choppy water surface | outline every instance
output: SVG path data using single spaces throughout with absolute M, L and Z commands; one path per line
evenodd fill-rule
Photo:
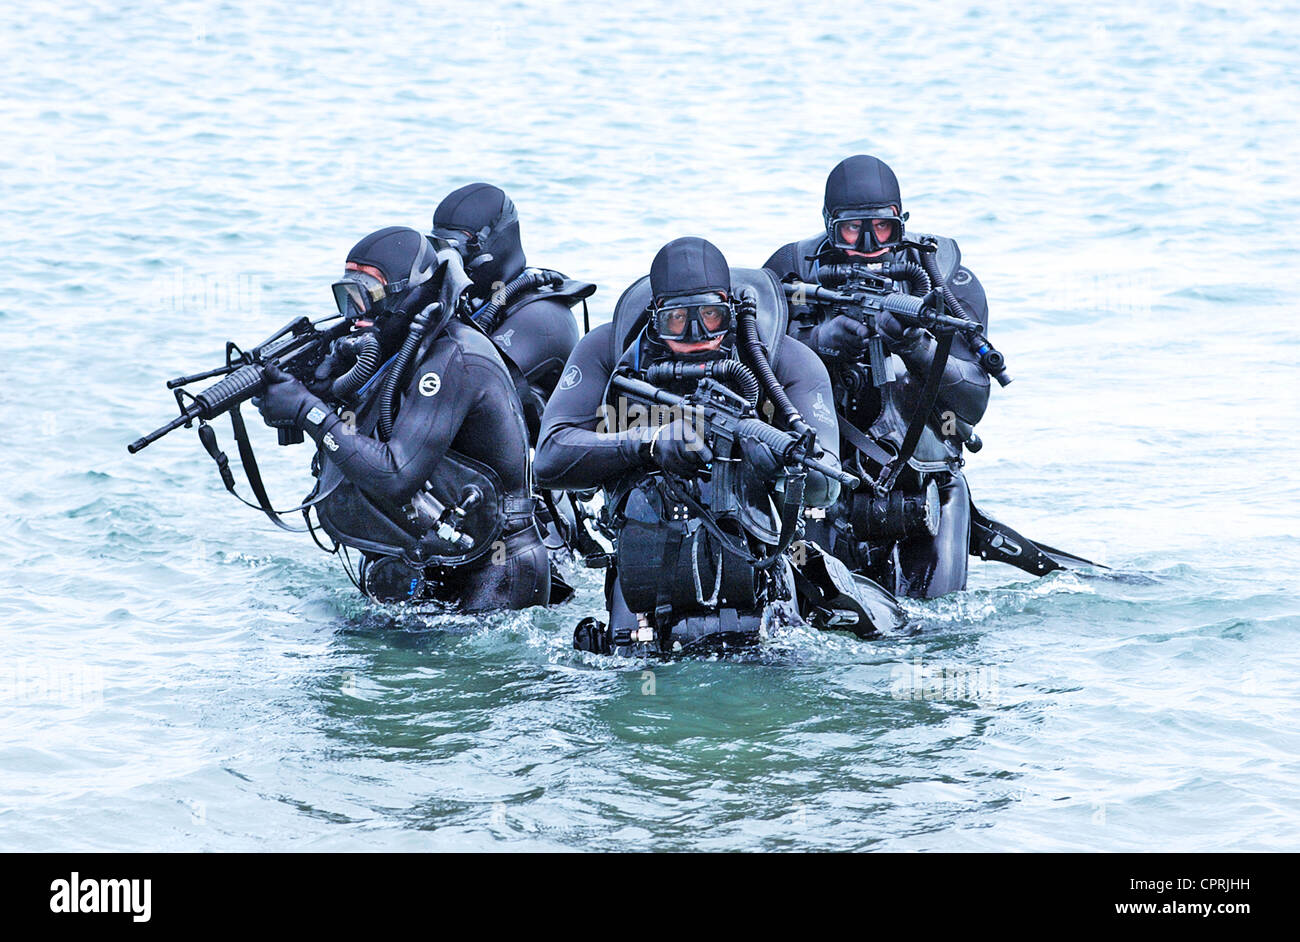
M 7 588 L 0 600 L 0 849 L 836 848 L 841 849 L 1294 849 L 1299 831 L 1296 473 L 1297 100 L 1295 6 L 1144 2 L 991 9 L 963 4 L 755 5 L 726 1 L 672 9 L 649 3 L 370 5 L 70 4 L 5 19 L 0 80 L 0 225 L 9 279 L 0 301 L 6 351 L 0 395 L 0 537 Z M 572 624 L 601 607 L 597 581 L 583 570 L 580 597 L 566 606 L 486 619 L 419 619 L 364 604 L 332 560 L 228 499 L 192 433 L 180 433 L 131 459 L 123 445 L 169 415 L 162 379 L 216 362 L 227 337 L 253 343 L 291 316 L 328 310 L 328 284 L 355 238 L 385 224 L 424 226 L 445 191 L 479 177 L 504 185 L 519 206 L 529 259 L 599 282 L 598 319 L 668 238 L 707 234 L 738 264 L 758 265 L 779 243 L 817 231 L 823 177 L 842 155 L 881 154 L 899 171 L 914 228 L 954 235 L 991 296 L 993 335 L 1017 381 L 996 392 L 968 473 L 978 502 L 1024 532 L 1111 564 L 1114 572 L 1031 579 L 1003 566 L 975 565 L 970 592 L 912 607 L 915 632 L 869 644 L 840 633 L 788 632 L 747 657 L 646 664 L 580 655 L 570 649 Z M 307 455 L 264 436 L 268 482 L 284 503 L 301 494 Z

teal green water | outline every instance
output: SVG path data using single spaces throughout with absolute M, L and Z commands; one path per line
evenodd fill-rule
M 1297 117 L 1296 8 L 1157 2 L 987 10 L 963 4 L 805 5 L 511 4 L 313 8 L 237 3 L 55 5 L 6 21 L 0 45 L 0 228 L 10 280 L 0 299 L 6 350 L 0 396 L 0 562 L 0 849 L 583 849 L 1294 850 L 1300 830 L 1297 477 Z M 968 475 L 981 506 L 1026 533 L 1110 564 L 1114 571 L 1032 578 L 977 562 L 968 593 L 910 607 L 911 630 L 873 643 L 811 630 L 783 632 L 747 655 L 651 664 L 579 655 L 570 649 L 572 624 L 601 607 L 597 580 L 579 569 L 580 597 L 563 607 L 485 618 L 420 618 L 363 603 L 334 561 L 229 499 L 191 432 L 129 458 L 124 444 L 169 416 L 162 379 L 217 362 L 225 339 L 253 342 L 292 316 L 329 310 L 328 284 L 355 238 L 385 224 L 424 226 L 445 191 L 480 177 L 503 185 L 517 201 L 530 260 L 598 281 L 597 320 L 667 239 L 707 234 L 738 264 L 758 265 L 777 244 L 817 231 L 824 174 L 852 152 L 877 152 L 897 168 L 915 229 L 954 235 L 991 295 L 992 333 L 1017 382 L 995 393 Z M 303 493 L 308 456 L 261 435 L 270 488 L 285 505 Z

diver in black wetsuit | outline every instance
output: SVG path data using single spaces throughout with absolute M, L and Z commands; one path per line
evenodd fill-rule
M 446 195 L 434 212 L 430 240 L 457 249 L 474 286 L 466 293 L 472 322 L 489 336 L 516 382 L 531 445 L 536 446 L 543 410 L 580 335 L 571 309 L 581 301 L 586 322 L 586 299 L 597 290 L 594 284 L 576 281 L 551 270 L 528 268 L 522 246 L 517 210 L 507 195 L 497 187 L 481 182 L 466 185 Z M 599 551 L 586 531 L 590 510 L 582 501 L 592 495 L 543 490 L 541 516 L 546 544 L 558 561 L 570 554 Z M 563 594 L 572 591 L 553 574 L 556 590 Z
M 345 339 L 354 348 L 368 345 L 371 362 L 389 361 L 359 389 L 338 374 L 348 359 L 337 351 L 323 364 L 313 389 L 269 366 L 269 383 L 259 407 L 268 426 L 303 429 L 318 445 L 319 501 L 316 506 L 323 529 L 340 543 L 362 551 L 361 589 L 382 602 L 432 598 L 454 601 L 464 612 L 547 604 L 551 590 L 549 558 L 538 531 L 529 470 L 529 443 L 515 384 L 491 342 L 479 331 L 456 318 L 462 294 L 471 288 L 456 251 L 437 248 L 413 228 L 389 227 L 363 238 L 348 254 L 344 277 L 332 287 L 341 313 L 358 321 L 359 331 Z M 347 422 L 317 392 L 346 410 Z
M 854 569 L 867 574 L 901 595 L 931 598 L 965 588 L 971 532 L 970 496 L 962 471 L 962 444 L 972 438 L 972 427 L 982 418 L 989 398 L 989 377 L 976 350 L 958 335 L 945 364 L 933 413 L 895 488 L 895 507 L 860 489 L 828 512 L 827 527 L 816 538 Z M 921 327 L 906 327 L 888 312 L 878 313 L 876 322 L 896 365 L 897 381 L 878 388 L 864 372 L 863 362 L 871 332 L 862 322 L 844 314 L 826 317 L 816 307 L 792 302 L 790 332 L 818 352 L 831 371 L 840 421 L 849 424 L 841 450 L 848 464 L 850 454 L 869 472 L 882 466 L 880 450 L 871 455 L 854 445 L 866 438 L 896 455 L 938 348 L 937 340 Z M 764 265 L 780 278 L 825 285 L 841 284 L 846 264 L 885 274 L 922 262 L 916 249 L 904 244 L 905 222 L 899 185 L 893 171 L 876 157 L 860 155 L 842 160 L 827 178 L 823 211 L 824 233 L 779 248 Z M 988 328 L 988 302 L 979 280 L 962 263 L 955 241 L 939 237 L 934 259 L 925 259 L 946 282 L 967 316 Z M 921 295 L 930 279 L 923 272 L 911 283 L 896 273 L 898 289 Z
M 759 572 L 753 562 L 780 542 L 768 502 L 773 483 L 787 481 L 790 468 L 764 442 L 748 437 L 733 451 L 728 443 L 713 442 L 681 412 L 656 415 L 629 403 L 610 380 L 617 375 L 640 377 L 680 395 L 705 387 L 704 374 L 726 382 L 761 410 L 770 404 L 775 424 L 812 431 L 825 452 L 821 460 L 838 473 L 838 432 L 830 404 L 833 391 L 823 365 L 801 342 L 784 337 L 785 303 L 776 280 L 765 271 L 730 269 L 720 251 L 703 239 L 687 238 L 671 241 L 656 255 L 648 278 L 637 280 L 620 298 L 612 322 L 595 328 L 580 340 L 546 409 L 534 465 L 539 485 L 558 488 L 605 488 L 604 531 L 615 544 L 614 564 L 606 579 L 609 627 L 584 622 L 575 634 L 576 647 L 603 651 L 651 641 L 662 651 L 710 638 L 755 637 L 764 618 L 799 617 L 794 609 L 794 573 L 785 557 Z M 803 505 L 818 509 L 833 502 L 841 486 L 837 479 L 810 469 L 804 481 Z M 702 522 L 701 504 L 726 507 L 727 531 L 747 552 L 734 552 Z M 737 495 L 733 507 L 722 483 L 733 481 Z M 772 368 L 759 389 L 760 360 Z M 696 493 L 694 508 L 681 494 Z
M 594 293 L 595 285 L 572 280 L 547 270 L 529 269 L 521 243 L 517 210 L 507 195 L 499 188 L 483 182 L 469 184 L 448 194 L 434 211 L 431 238 L 457 248 L 474 286 L 469 292 L 474 320 L 492 339 L 507 364 L 518 368 L 529 384 L 523 395 L 531 442 L 535 443 L 541 412 L 560 377 L 564 364 L 579 339 L 579 329 L 571 308 Z

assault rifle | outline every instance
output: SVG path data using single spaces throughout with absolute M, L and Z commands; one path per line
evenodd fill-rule
M 611 386 L 628 398 L 649 405 L 658 405 L 679 411 L 680 415 L 702 432 L 706 441 L 723 440 L 737 450 L 742 439 L 751 438 L 764 442 L 786 466 L 798 466 L 817 471 L 851 489 L 860 483 L 856 476 L 822 462 L 811 433 L 801 436 L 777 428 L 757 417 L 748 401 L 725 385 L 712 378 L 701 379 L 691 395 L 681 396 L 629 376 L 618 374 L 613 377 Z
M 822 453 L 816 446 L 815 434 L 810 428 L 802 435 L 781 430 L 758 418 L 749 400 L 717 380 L 707 377 L 700 379 L 692 393 L 683 397 L 631 376 L 616 374 L 611 381 L 612 388 L 633 401 L 672 409 L 693 425 L 716 453 L 712 471 L 711 508 L 704 507 L 689 494 L 670 483 L 672 495 L 693 510 L 722 545 L 757 569 L 767 569 L 780 562 L 796 536 L 799 528 L 807 469 L 816 471 L 852 490 L 860 482 L 856 476 L 818 460 Z M 756 558 L 730 534 L 724 532 L 718 525 L 718 514 L 739 512 L 736 496 L 740 486 L 736 462 L 730 459 L 739 451 L 743 439 L 756 439 L 767 446 L 791 471 L 786 480 L 781 525 L 774 548 L 765 558 Z
M 217 466 L 224 487 L 241 501 L 264 512 L 273 523 L 285 530 L 295 530 L 280 519 L 282 515 L 309 507 L 310 501 L 290 511 L 274 510 L 265 490 L 240 409 L 242 403 L 262 393 L 266 388 L 265 369 L 271 364 L 309 385 L 313 384 L 315 371 L 330 351 L 335 341 L 348 335 L 354 324 L 336 314 L 314 322 L 303 316 L 291 321 L 262 343 L 246 351 L 233 342 L 226 342 L 226 364 L 206 371 L 169 380 L 165 385 L 174 392 L 180 416 L 126 446 L 133 455 L 181 426 L 190 427 L 197 420 L 200 441 Z M 229 413 L 241 463 L 257 503 L 246 500 L 235 489 L 234 477 L 226 455 L 220 448 L 210 420 Z M 280 427 L 277 437 L 281 446 L 303 442 L 303 431 Z M 184 387 L 219 375 L 225 378 L 193 395 Z M 368 333 L 362 335 L 371 344 L 377 346 Z M 319 326 L 332 320 L 339 322 L 326 327 Z
M 885 268 L 879 273 L 861 264 L 823 265 L 818 274 L 820 285 L 788 280 L 784 286 L 785 292 L 796 304 L 825 306 L 832 313 L 850 316 L 869 327 L 868 355 L 873 383 L 878 387 L 895 379 L 891 363 L 885 355 L 884 338 L 876 328 L 876 315 L 886 311 L 905 325 L 923 327 L 936 334 L 957 333 L 964 335 L 980 359 L 981 367 L 1004 387 L 1013 380 L 1006 370 L 1005 357 L 992 346 L 979 322 L 947 313 L 949 291 L 934 289 L 920 297 L 895 291 L 893 281 L 906 279 L 908 272 Z M 836 291 L 824 283 L 843 286 Z
M 264 374 L 266 364 L 274 364 L 285 372 L 307 383 L 313 381 L 315 369 L 324 358 L 334 340 L 348 333 L 352 325 L 337 314 L 314 322 L 302 316 L 289 322 L 265 341 L 246 351 L 233 342 L 226 342 L 226 365 L 198 373 L 167 380 L 166 388 L 173 390 L 180 413 L 178 417 L 128 445 L 128 452 L 134 454 L 178 428 L 189 427 L 197 420 L 203 423 L 230 411 L 263 391 L 266 385 Z M 279 443 L 283 445 L 303 442 L 302 430 L 280 428 Z M 226 377 L 195 395 L 190 393 L 184 387 L 217 376 Z M 318 324 L 337 319 L 337 324 L 321 330 Z

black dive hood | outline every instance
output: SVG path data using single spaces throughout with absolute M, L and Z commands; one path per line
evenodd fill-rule
M 891 205 L 896 206 L 899 212 L 903 211 L 900 188 L 895 174 L 889 166 L 876 157 L 867 155 L 855 155 L 842 160 L 830 173 L 825 184 L 823 214 L 832 214 L 838 211 L 859 208 L 883 208 Z
M 649 277 L 654 300 L 718 291 L 730 296 L 732 287 L 729 268 L 725 258 L 719 249 L 707 240 L 696 237 L 686 237 L 673 240 L 661 248 L 652 262 Z
M 461 254 L 467 271 L 479 293 L 487 293 L 517 277 L 526 268 L 526 259 L 521 245 L 518 215 L 513 203 L 500 188 L 480 182 L 464 186 L 447 195 L 438 206 L 433 215 L 433 236 L 454 245 Z
M 832 230 L 832 220 L 837 216 L 852 210 L 873 210 L 884 211 L 892 205 L 904 219 L 901 192 L 896 176 L 889 166 L 878 158 L 868 155 L 856 155 L 844 159 L 832 170 L 827 179 L 824 192 L 823 215 L 824 226 L 828 240 L 834 245 L 835 236 Z
M 409 227 L 390 226 L 376 231 L 362 238 L 348 253 L 346 262 L 376 269 L 384 276 L 386 296 L 367 312 L 378 330 L 385 357 L 391 355 L 405 335 L 411 317 L 420 309 L 437 298 L 440 286 L 436 279 L 441 262 L 434 249 L 423 235 Z M 344 279 L 356 276 L 360 273 L 345 272 Z
M 653 304 L 671 307 L 666 302 L 679 300 L 688 304 L 721 294 L 733 308 L 721 334 L 708 334 L 702 323 L 694 323 L 689 336 L 675 338 L 694 342 L 720 338 L 719 347 L 692 353 L 671 353 L 651 320 L 645 336 L 650 356 L 654 359 L 669 357 L 684 361 L 702 361 L 729 357 L 735 345 L 735 316 L 729 267 L 721 251 L 707 240 L 697 237 L 682 237 L 667 243 L 656 254 L 651 265 L 649 276 Z
M 347 262 L 379 269 L 389 287 L 405 281 L 405 288 L 412 288 L 425 281 L 432 275 L 432 251 L 422 235 L 409 227 L 391 226 L 376 231 L 364 237 L 354 245 L 347 255 Z

